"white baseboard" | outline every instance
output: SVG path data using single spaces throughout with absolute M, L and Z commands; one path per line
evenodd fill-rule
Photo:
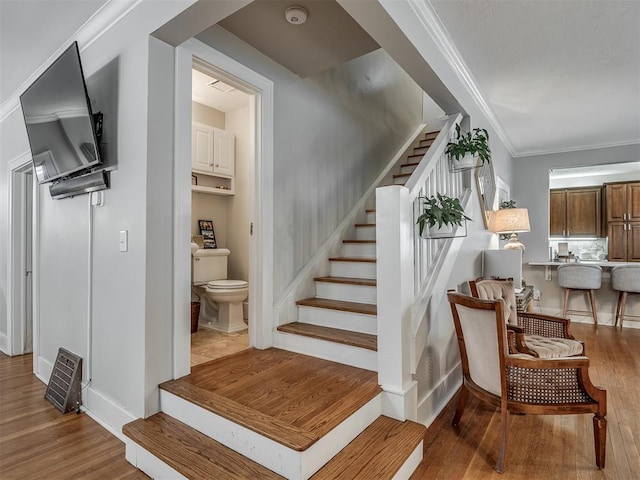
M 418 408 L 417 421 L 428 427 L 442 411 L 451 400 L 462 384 L 462 376 L 461 363 L 457 363 L 440 381 L 437 385 L 424 395 L 423 398 L 418 399 Z
M 609 312 L 597 312 L 598 321 L 598 325 L 607 326 L 614 326 L 615 321 L 614 314 Z M 570 313 L 566 316 L 574 323 L 580 323 L 593 324 L 594 322 L 592 317 L 588 316 L 574 315 Z M 538 311 L 543 314 L 562 317 L 562 309 L 554 308 L 542 307 L 534 313 Z M 640 321 L 637 319 L 625 318 L 623 325 L 626 328 L 640 329 Z
M 47 360 L 40 356 L 39 355 L 37 362 L 37 371 L 33 373 L 35 373 L 36 377 L 40 379 L 43 383 L 48 384 L 51 374 L 53 370 L 53 364 Z
M 85 413 L 119 439 L 124 442 L 126 437 L 122 433 L 122 426 L 137 419 L 136 418 L 112 400 L 108 398 L 93 388 L 90 387 L 83 391 L 83 402 L 82 409 Z
M 4 333 L 0 333 L 0 351 L 6 355 L 9 355 L 8 342 L 8 338 L 6 334 Z

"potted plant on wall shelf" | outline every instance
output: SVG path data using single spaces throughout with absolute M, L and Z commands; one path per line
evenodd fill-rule
M 423 201 L 423 213 L 418 217 L 416 222 L 419 226 L 419 232 L 422 237 L 431 239 L 440 238 L 462 237 L 466 236 L 466 221 L 472 219 L 464 214 L 464 210 L 458 198 L 453 198 L 436 192 L 436 196 L 422 197 Z
M 459 123 L 456 126 L 456 138 L 448 143 L 445 150 L 449 163 L 449 171 L 456 172 L 473 169 L 490 162 L 491 158 L 491 152 L 489 146 L 489 136 L 486 129 L 476 128 L 469 132 L 462 133 Z

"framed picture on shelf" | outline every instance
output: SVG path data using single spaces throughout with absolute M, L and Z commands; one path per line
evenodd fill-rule
M 217 246 L 213 224 L 212 220 L 199 220 L 199 225 L 200 233 L 203 237 L 205 249 L 213 249 L 217 248 Z

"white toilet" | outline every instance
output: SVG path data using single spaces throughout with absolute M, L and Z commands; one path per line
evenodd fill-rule
M 230 253 L 229 249 L 219 248 L 217 249 L 199 249 L 192 254 L 193 285 L 198 288 L 201 295 L 200 323 L 204 326 L 226 333 L 238 332 L 247 328 L 243 318 L 243 307 L 242 302 L 248 297 L 248 282 L 241 280 L 227 280 L 227 264 Z

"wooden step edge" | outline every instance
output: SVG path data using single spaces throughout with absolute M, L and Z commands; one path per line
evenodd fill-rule
M 171 417 L 161 412 L 146 419 L 139 419 L 124 425 L 122 429 L 123 434 L 166 464 L 187 478 L 196 480 L 253 478 L 268 479 L 282 479 L 285 478 Z
M 427 138 L 430 139 L 435 139 L 440 132 L 441 131 L 435 131 L 431 132 L 427 132 L 423 135 Z
M 423 145 L 419 146 L 413 148 L 415 154 L 416 149 L 417 150 L 421 150 L 426 149 L 427 152 L 431 145 L 431 144 L 427 145 Z M 424 151 L 423 153 L 425 153 Z
M 353 313 L 375 316 L 377 315 L 377 306 L 373 304 L 368 304 L 339 300 L 327 299 L 315 297 L 299 300 L 296 303 L 297 306 L 303 306 L 308 307 L 342 311 Z
M 330 256 L 329 261 L 340 262 L 350 262 L 371 263 L 376 263 L 376 259 L 375 258 L 353 257 L 331 257 Z
M 376 240 L 354 240 L 351 239 L 347 240 L 343 240 L 343 243 L 350 244 L 375 244 L 376 242 Z
M 366 279 L 347 277 L 342 277 L 327 276 L 323 277 L 315 277 L 313 281 L 326 283 L 345 284 L 352 285 L 365 286 L 376 287 L 377 283 L 376 279 Z
M 358 332 L 297 322 L 294 322 L 278 326 L 278 331 L 304 336 L 365 349 L 375 351 L 377 351 L 377 336 Z
M 173 394 L 208 411 L 224 418 L 295 451 L 304 451 L 320 439 L 312 433 L 243 405 L 230 399 L 192 384 L 187 379 L 167 381 L 160 385 L 161 389 Z
M 417 162 L 412 163 L 403 164 L 399 167 L 415 167 L 419 165 L 421 163 Z
M 393 176 L 394 180 L 396 178 L 402 178 L 409 177 L 413 174 L 409 173 L 401 173 L 399 174 L 394 174 Z
M 411 154 L 413 155 L 409 155 L 408 154 L 407 159 L 412 158 L 420 158 L 424 157 L 425 154 Z
M 310 478 L 313 480 L 368 480 L 374 478 L 378 480 L 391 480 L 423 440 L 426 430 L 423 425 L 409 421 L 401 422 L 385 416 L 381 416 Z
M 374 209 L 366 209 L 365 212 L 368 213 L 375 213 L 376 211 L 375 207 Z
M 374 227 L 377 225 L 374 223 L 357 223 L 356 222 L 355 227 Z

